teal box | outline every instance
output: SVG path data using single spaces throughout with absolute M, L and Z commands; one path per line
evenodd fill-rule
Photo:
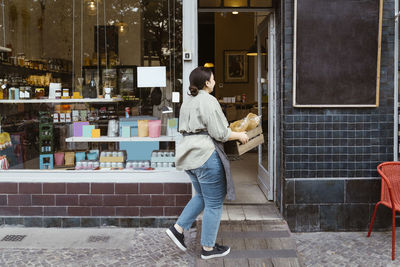
M 87 159 L 90 160 L 97 160 L 98 158 L 98 154 L 94 152 L 88 152 L 86 155 Z
M 122 126 L 122 137 L 128 138 L 131 137 L 131 127 L 129 126 Z
M 95 129 L 95 125 L 83 125 L 82 128 L 82 136 L 85 137 L 90 137 L 92 136 L 91 133 L 92 130 Z
M 75 160 L 76 162 L 81 161 L 86 159 L 86 153 L 84 152 L 75 152 Z

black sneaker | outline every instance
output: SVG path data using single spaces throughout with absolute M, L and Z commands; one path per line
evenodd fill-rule
M 217 257 L 222 257 L 228 255 L 230 252 L 230 247 L 226 246 L 222 246 L 215 243 L 215 245 L 211 251 L 207 251 L 202 248 L 201 257 L 203 259 L 209 259 Z
M 168 229 L 166 231 L 167 234 L 171 239 L 182 251 L 186 251 L 187 249 L 187 248 L 184 242 L 184 234 L 179 233 L 175 228 L 173 225 Z

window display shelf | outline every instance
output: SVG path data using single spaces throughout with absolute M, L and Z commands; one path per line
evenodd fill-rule
M 157 138 L 147 137 L 113 137 L 103 136 L 98 138 L 84 137 L 72 137 L 66 138 L 66 142 L 131 142 L 136 141 L 155 142 L 159 141 L 164 142 L 173 142 L 178 140 L 180 136 L 161 136 Z
M 28 99 L 12 100 L 4 99 L 0 100 L 0 103 L 7 104 L 11 104 L 30 103 L 111 103 L 123 101 L 123 99 L 121 98 L 106 99 L 102 98 L 83 98 L 81 99 Z

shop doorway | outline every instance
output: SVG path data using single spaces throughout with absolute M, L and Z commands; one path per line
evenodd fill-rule
M 219 99 L 229 122 L 241 119 L 246 116 L 249 112 L 261 115 L 261 123 L 265 140 L 264 144 L 239 157 L 232 157 L 231 165 L 237 196 L 236 204 L 264 204 L 274 199 L 276 144 L 275 139 L 276 120 L 275 99 L 275 22 L 274 14 L 271 10 L 265 11 L 247 9 L 246 11 L 235 12 L 216 9 L 198 13 L 198 64 L 202 66 L 208 66 L 212 68 L 215 74 L 216 84 L 213 94 Z

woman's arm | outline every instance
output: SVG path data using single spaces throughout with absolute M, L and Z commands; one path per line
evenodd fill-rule
M 247 143 L 249 140 L 249 138 L 247 134 L 245 133 L 247 132 L 234 132 L 232 131 L 230 135 L 228 140 L 238 140 L 243 144 Z

